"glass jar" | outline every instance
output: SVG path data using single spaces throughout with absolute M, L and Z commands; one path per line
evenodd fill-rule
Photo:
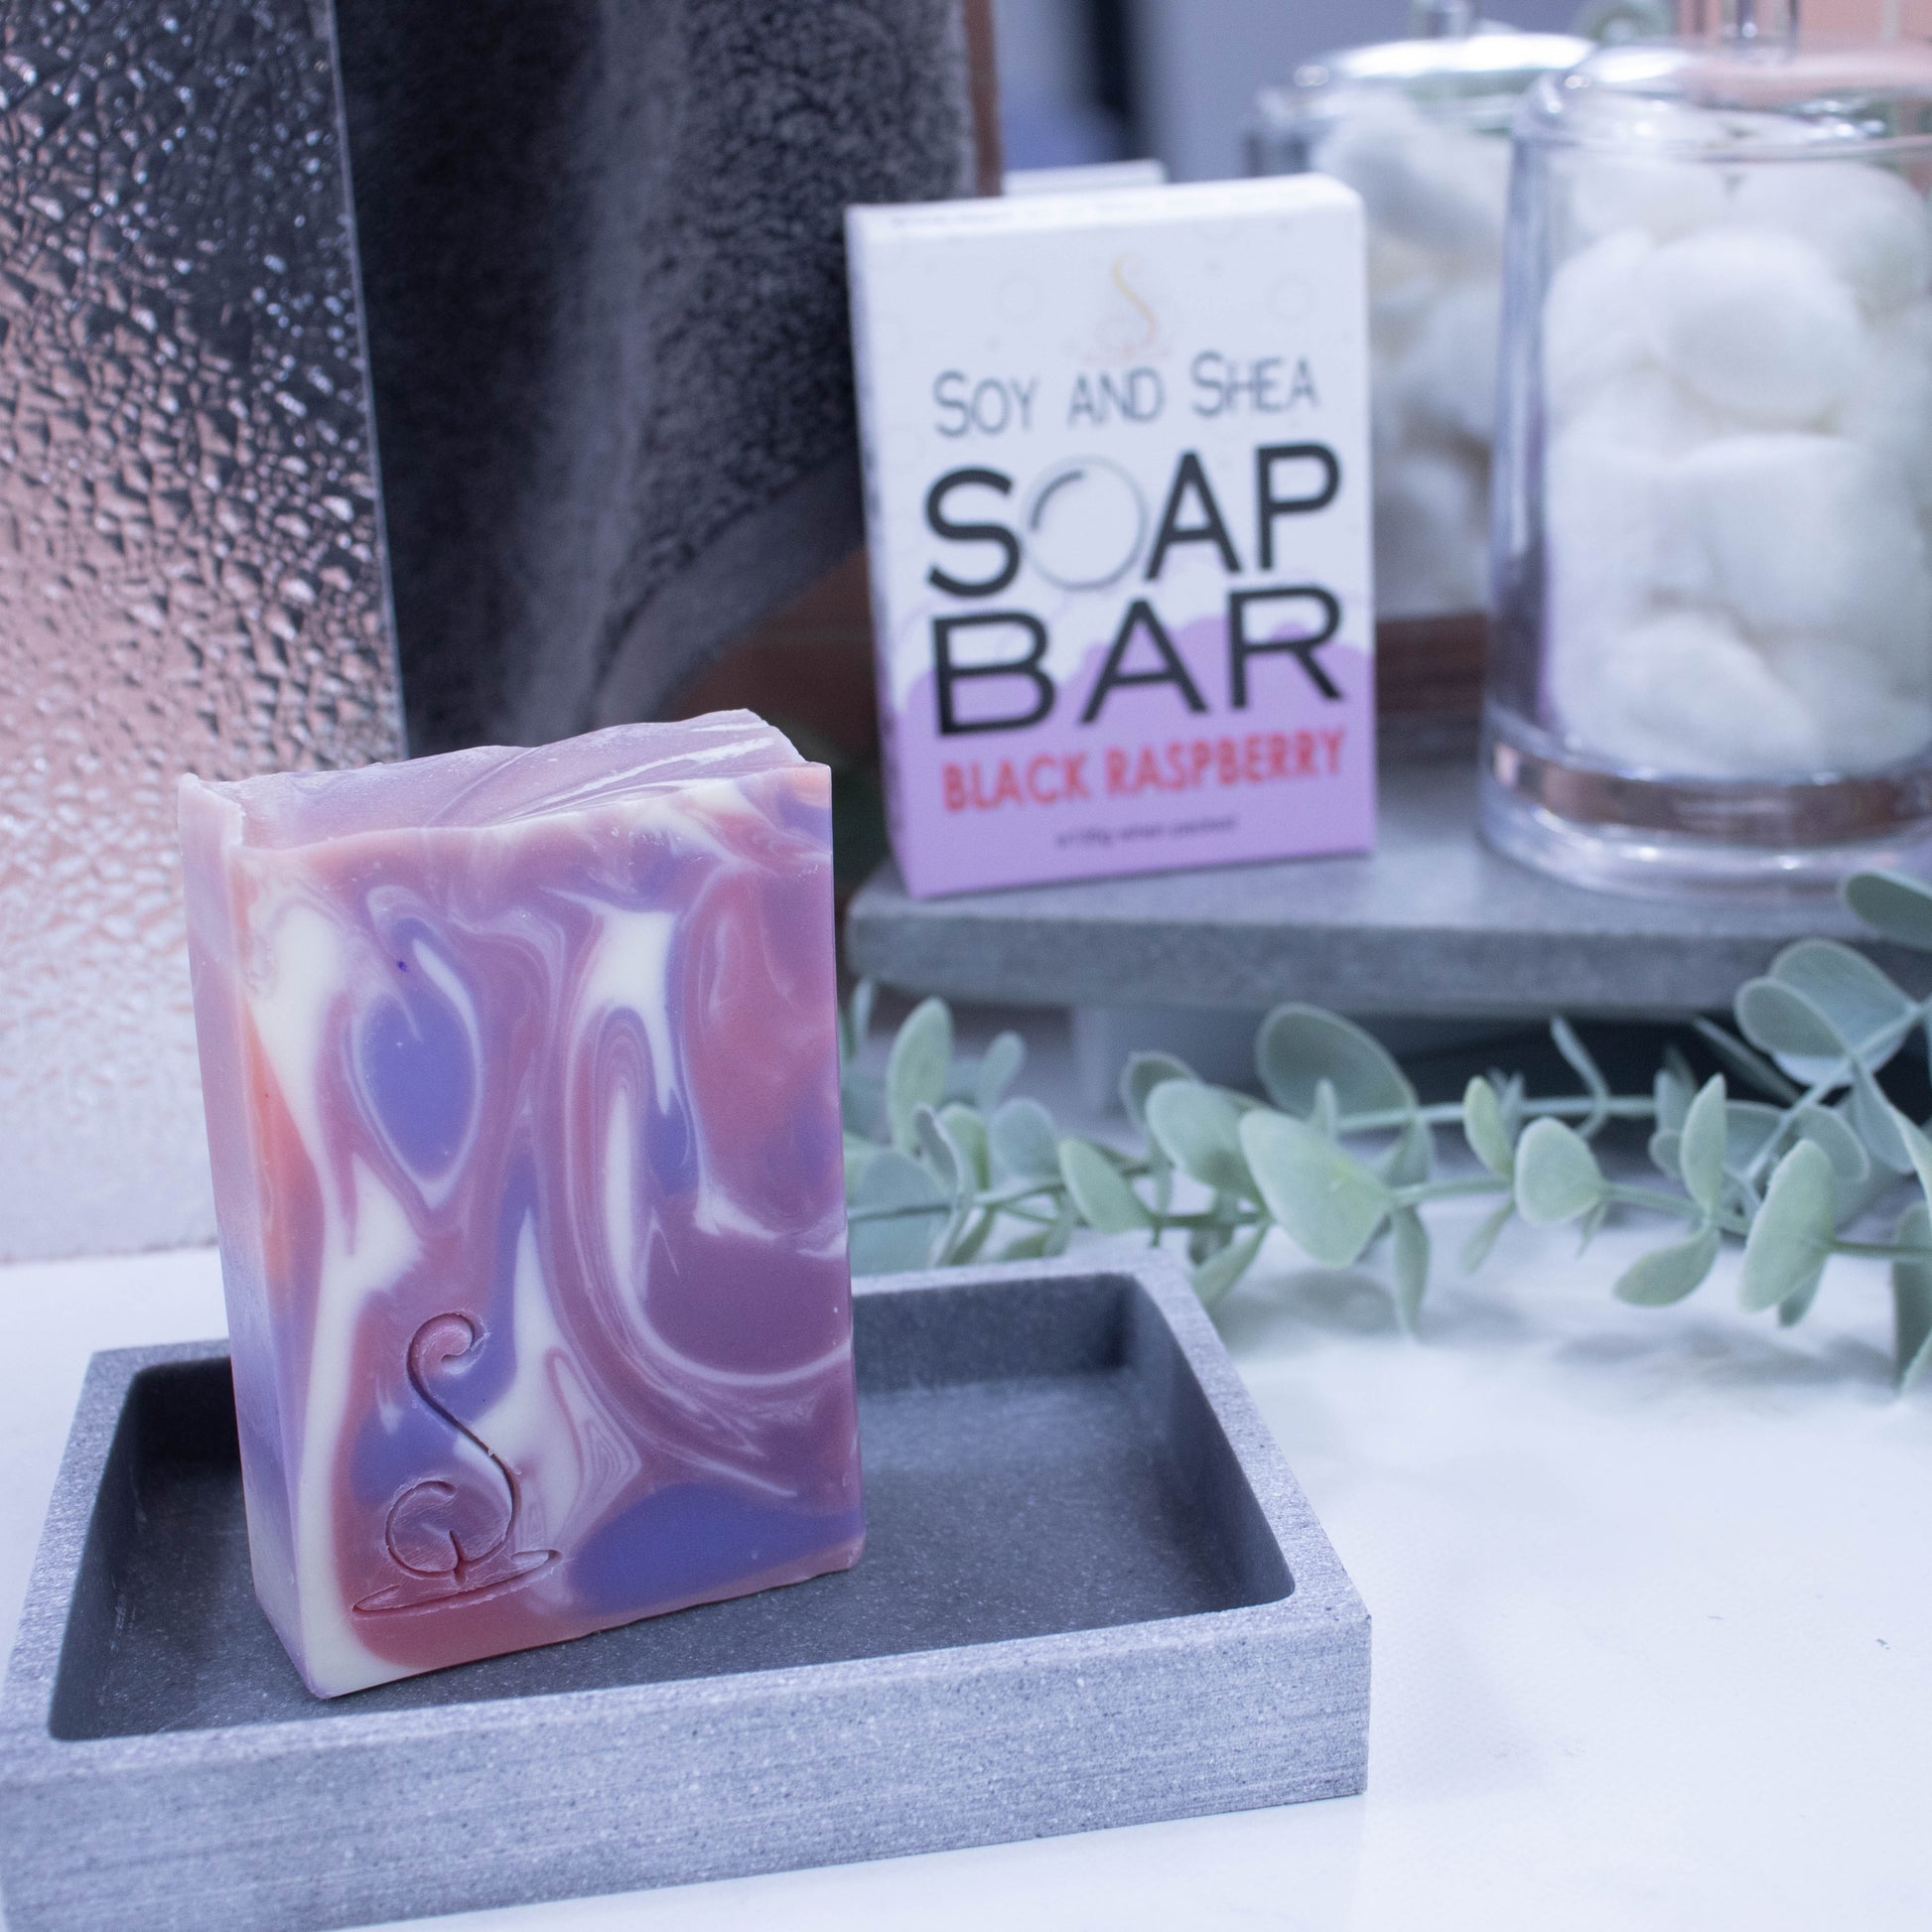
M 1288 85 L 1262 91 L 1248 133 L 1248 166 L 1256 175 L 1316 170 L 1343 180 L 1363 197 L 1367 219 L 1372 394 L 1376 608 L 1380 622 L 1465 618 L 1488 607 L 1490 477 L 1511 120 L 1520 96 L 1539 77 L 1575 67 L 1594 43 L 1575 36 L 1524 33 L 1476 19 L 1467 0 L 1423 0 L 1413 8 L 1413 38 L 1334 53 L 1301 68 Z M 1480 619 L 1469 639 L 1466 710 L 1473 714 L 1479 689 Z
M 1788 10 L 1730 0 L 1716 38 L 1613 48 L 1530 89 L 1516 118 L 1495 491 L 1496 602 L 1485 712 L 1483 825 L 1493 845 L 1581 883 L 1642 891 L 1826 887 L 1858 865 L 1887 862 L 1932 829 L 1932 47 L 1801 40 Z

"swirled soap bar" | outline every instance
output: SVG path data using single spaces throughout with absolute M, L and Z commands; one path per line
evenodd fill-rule
M 313 1692 L 327 1696 L 850 1567 L 863 1545 L 838 1102 L 828 774 L 749 713 L 621 728 L 535 750 L 481 749 L 384 767 L 184 785 L 181 805 L 196 1007 L 225 1280 L 253 1572 L 260 1601 Z

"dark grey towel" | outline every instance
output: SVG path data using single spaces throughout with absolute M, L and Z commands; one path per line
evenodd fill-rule
M 337 0 L 380 452 L 406 701 L 416 751 L 487 740 L 534 742 L 652 712 L 712 651 L 821 576 L 861 538 L 840 229 L 845 204 L 948 197 L 973 185 L 973 120 L 960 0 Z

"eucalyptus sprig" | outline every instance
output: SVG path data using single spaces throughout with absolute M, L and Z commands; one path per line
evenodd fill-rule
M 1262 1100 L 1207 1082 L 1168 1053 L 1136 1053 L 1122 1072 L 1121 1099 L 1143 1145 L 1138 1155 L 1062 1133 L 1038 1100 L 1007 1094 L 1025 1059 L 1020 1036 L 1002 1033 L 977 1062 L 956 1061 L 950 1010 L 928 998 L 897 1029 L 881 1081 L 859 1072 L 874 1001 L 870 985 L 859 986 L 840 1026 L 853 1268 L 859 1273 L 1062 1253 L 1077 1228 L 1183 1240 L 1196 1292 L 1211 1307 L 1245 1274 L 1276 1225 L 1319 1265 L 1350 1268 L 1385 1241 L 1400 1319 L 1416 1325 L 1435 1260 L 1425 1210 L 1447 1199 L 1481 1196 L 1494 1202 L 1457 1257 L 1464 1272 L 1478 1269 L 1513 1218 L 1534 1226 L 1579 1222 L 1586 1246 L 1612 1213 L 1649 1214 L 1670 1224 L 1670 1238 L 1625 1269 L 1614 1294 L 1643 1308 L 1680 1302 L 1705 1283 L 1726 1239 L 1742 1241 L 1742 1306 L 1794 1324 L 1809 1311 L 1831 1258 L 1852 1254 L 1890 1262 L 1898 1385 L 1905 1388 L 1932 1363 L 1932 1137 L 1893 1104 L 1880 1075 L 1932 1019 L 1932 999 L 1913 998 L 1861 952 L 1832 939 L 1794 943 L 1734 997 L 1735 1032 L 1703 1020 L 1695 1028 L 1722 1070 L 1702 1081 L 1673 1046 L 1644 1094 L 1616 1094 L 1576 1032 L 1559 1017 L 1550 1031 L 1580 1090 L 1532 1096 L 1519 1074 L 1472 1078 L 1459 1103 L 1425 1105 L 1384 1046 L 1351 1022 L 1310 1005 L 1281 1005 L 1261 1023 L 1255 1049 Z M 1932 887 L 1898 873 L 1860 873 L 1845 890 L 1853 911 L 1895 943 L 1932 953 Z M 1612 1178 L 1593 1145 L 1612 1121 L 1648 1126 L 1648 1157 L 1662 1184 Z M 1474 1161 L 1442 1173 L 1436 1137 L 1458 1132 Z M 1177 1176 L 1197 1184 L 1176 1200 Z

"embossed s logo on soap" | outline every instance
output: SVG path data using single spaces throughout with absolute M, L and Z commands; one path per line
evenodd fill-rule
M 478 1347 L 484 1335 L 481 1325 L 466 1313 L 450 1312 L 430 1317 L 413 1335 L 405 1358 L 410 1383 L 423 1403 L 486 1459 L 501 1491 L 485 1496 L 445 1477 L 425 1477 L 403 1488 L 389 1506 L 384 1531 L 387 1556 L 408 1580 L 359 1599 L 352 1607 L 357 1614 L 392 1613 L 480 1599 L 529 1580 L 558 1559 L 556 1550 L 515 1548 L 522 1500 L 515 1474 L 477 1432 L 461 1420 L 431 1389 L 432 1376 Z

